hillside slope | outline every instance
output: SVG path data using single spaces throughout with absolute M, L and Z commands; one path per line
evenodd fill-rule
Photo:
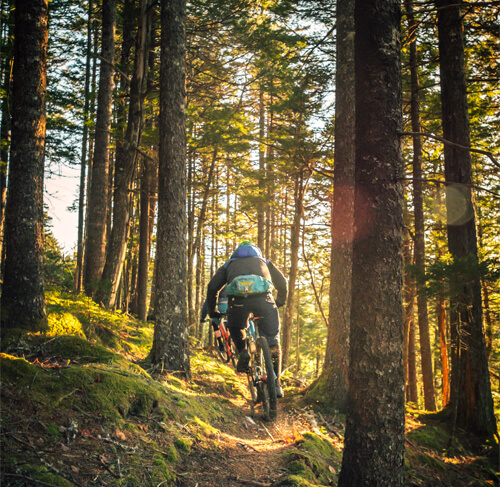
M 86 299 L 52 295 L 48 299 L 52 332 L 45 336 L 25 334 L 18 330 L 2 335 L 1 376 L 1 484 L 8 486 L 171 486 L 200 487 L 207 486 L 336 485 L 341 463 L 343 418 L 329 415 L 304 404 L 301 392 L 291 387 L 286 388 L 287 398 L 280 401 L 278 421 L 264 422 L 258 409 L 253 416 L 244 376 L 217 361 L 212 350 L 194 349 L 192 356 L 193 381 L 187 382 L 167 373 L 156 381 L 149 376 L 145 359 L 151 343 L 152 325 L 138 322 L 129 317 L 105 312 Z M 416 413 L 408 415 L 407 473 L 408 485 L 434 485 L 453 486 L 494 485 L 497 466 L 489 459 L 494 447 L 484 445 L 481 455 L 473 455 L 457 441 L 452 454 L 445 455 L 447 435 L 438 423 L 423 424 Z

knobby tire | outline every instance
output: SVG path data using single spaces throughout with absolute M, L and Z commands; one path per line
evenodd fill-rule
M 257 348 L 257 356 L 262 372 L 265 373 L 266 380 L 261 382 L 262 402 L 263 403 L 264 415 L 267 419 L 274 420 L 277 416 L 277 399 L 276 382 L 272 358 L 269 346 L 266 338 L 262 337 L 258 337 L 256 342 Z

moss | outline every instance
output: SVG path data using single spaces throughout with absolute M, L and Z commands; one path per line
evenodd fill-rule
M 168 462 L 170 463 L 174 463 L 178 462 L 179 458 L 178 450 L 172 445 L 168 448 L 168 450 L 166 456 Z
M 29 466 L 23 474 L 35 480 L 35 484 L 40 483 L 36 481 L 43 482 L 50 485 L 60 487 L 75 487 L 75 484 L 64 478 L 56 474 L 51 472 L 44 466 Z
M 93 413 L 99 413 L 106 419 L 119 422 L 128 415 L 147 416 L 153 411 L 162 399 L 166 399 L 159 385 L 155 383 L 149 384 L 140 377 L 117 368 L 102 366 L 73 366 L 60 369 L 59 373 L 53 375 L 43 370 L 38 369 L 22 359 L 2 354 L 0 358 L 2 371 L 2 380 L 16 384 L 29 390 L 29 397 L 49 407 L 55 408 L 60 406 L 63 401 L 67 407 L 77 406 Z
M 185 452 L 190 453 L 192 448 L 193 442 L 191 439 L 187 438 L 182 438 L 180 437 L 175 440 L 175 445 L 177 449 Z
M 56 424 L 52 423 L 51 423 L 47 425 L 46 426 L 46 433 L 51 436 L 59 437 L 63 436 L 62 435 L 59 430 L 59 428 Z
M 421 446 L 438 452 L 442 452 L 447 448 L 449 440 L 449 436 L 447 432 L 438 426 L 430 425 L 425 425 L 408 433 L 408 438 L 412 441 Z
M 220 431 L 209 424 L 203 421 L 195 415 L 193 422 L 192 423 L 206 436 L 212 436 L 218 433 Z
M 162 456 L 156 454 L 153 458 L 153 465 L 151 471 L 151 475 L 154 485 L 156 485 L 159 483 L 171 480 L 175 480 L 175 476 L 170 470 L 167 463 L 165 461 Z
M 299 476 L 294 475 L 290 475 L 280 482 L 279 486 L 294 487 L 317 487 L 316 484 L 313 484 Z
M 284 453 L 287 465 L 287 469 L 296 477 L 300 477 L 308 482 L 319 482 L 327 485 L 333 482 L 336 477 L 336 472 L 340 471 L 341 455 L 327 437 L 315 433 L 307 432 L 297 444 L 298 448 Z
M 70 335 L 74 335 L 86 338 L 79 320 L 71 314 L 67 312 L 53 312 L 48 314 L 48 319 L 49 331 L 47 332 L 47 336 Z

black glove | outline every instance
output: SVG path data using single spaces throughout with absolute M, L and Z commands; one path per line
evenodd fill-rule
M 221 313 L 218 312 L 218 311 L 214 311 L 210 313 L 210 318 L 213 319 L 220 319 L 222 317 Z
M 278 308 L 284 307 L 283 306 L 287 303 L 283 302 L 276 302 Z

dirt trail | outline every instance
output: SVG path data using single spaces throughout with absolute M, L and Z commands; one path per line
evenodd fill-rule
M 289 474 L 285 467 L 283 452 L 292 449 L 303 431 L 313 431 L 316 427 L 314 417 L 303 410 L 292 410 L 279 403 L 278 419 L 273 422 L 263 421 L 258 409 L 254 418 L 250 417 L 250 408 L 247 402 L 241 404 L 241 424 L 228 424 L 227 432 L 221 431 L 213 437 L 218 447 L 211 449 L 195 449 L 182 465 L 184 472 L 178 471 L 177 485 L 181 487 L 233 487 L 242 486 L 269 487 L 276 484 L 282 476 Z

